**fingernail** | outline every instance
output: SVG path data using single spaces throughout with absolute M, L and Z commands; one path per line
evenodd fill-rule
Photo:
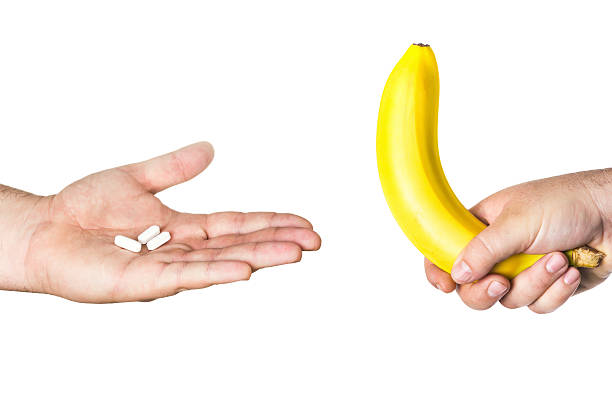
M 554 255 L 550 257 L 546 264 L 546 268 L 549 273 L 553 274 L 558 272 L 566 265 L 567 261 L 567 260 L 564 255 L 558 254 L 554 254 Z
M 580 272 L 576 269 L 572 268 L 568 270 L 564 276 L 563 281 L 564 279 L 565 284 L 570 285 L 574 283 L 578 280 L 580 276 Z
M 493 298 L 497 298 L 501 296 L 502 294 L 506 292 L 507 288 L 506 286 L 502 284 L 497 281 L 492 281 L 487 290 L 488 295 Z
M 455 282 L 462 283 L 469 281 L 471 277 L 471 270 L 469 266 L 463 261 L 462 261 L 454 267 L 452 271 L 451 276 Z
M 436 283 L 435 286 L 438 290 L 442 290 L 442 288 L 439 283 Z

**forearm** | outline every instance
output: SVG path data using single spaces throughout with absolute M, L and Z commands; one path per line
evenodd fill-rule
M 37 228 L 44 222 L 45 215 L 44 206 L 44 198 L 0 184 L 0 289 L 26 291 L 30 290 L 25 262 L 32 236 Z

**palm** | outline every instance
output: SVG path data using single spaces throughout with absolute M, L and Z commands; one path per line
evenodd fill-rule
M 40 228 L 33 237 L 28 263 L 32 272 L 28 278 L 35 290 L 55 294 L 75 300 L 96 302 L 142 300 L 172 295 L 182 290 L 206 287 L 215 284 L 248 279 L 252 271 L 260 268 L 299 261 L 303 250 L 319 249 L 320 240 L 308 221 L 295 215 L 270 213 L 218 213 L 209 215 L 180 213 L 165 206 L 154 194 L 170 186 L 190 179 L 203 170 L 213 157 L 209 144 L 201 143 L 149 161 L 96 173 L 74 183 L 49 200 L 49 222 Z M 149 252 L 144 246 L 142 253 L 136 254 L 116 247 L 113 242 L 114 236 L 118 234 L 134 237 L 151 225 L 158 225 L 172 235 L 171 241 L 157 250 Z

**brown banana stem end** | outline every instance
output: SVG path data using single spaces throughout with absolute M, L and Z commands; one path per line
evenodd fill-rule
M 568 257 L 570 265 L 581 268 L 595 268 L 599 266 L 604 258 L 605 258 L 606 254 L 602 252 L 590 247 L 585 245 L 581 247 L 571 250 L 564 252 Z

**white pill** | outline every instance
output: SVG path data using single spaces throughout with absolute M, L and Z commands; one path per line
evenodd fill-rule
M 141 247 L 142 247 L 141 243 L 137 241 L 121 235 L 116 235 L 114 241 L 115 245 L 116 245 L 124 249 L 137 253 L 141 251 Z
M 171 239 L 171 236 L 169 232 L 165 231 L 164 231 L 152 239 L 146 244 L 148 249 L 152 251 L 158 248 L 167 242 Z
M 157 225 L 153 225 L 148 228 L 138 236 L 138 240 L 141 244 L 145 244 L 149 241 L 156 236 L 160 234 L 160 227 Z

